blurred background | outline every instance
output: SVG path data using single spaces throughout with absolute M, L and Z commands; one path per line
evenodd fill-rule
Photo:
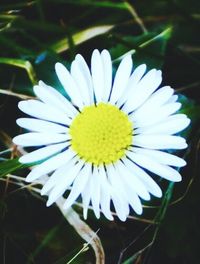
M 138 0 L 134 1 L 52 0 L 0 0 L 0 6 L 0 190 L 0 264 L 38 264 L 95 263 L 95 259 L 92 249 L 88 248 L 73 258 L 83 247 L 84 242 L 64 218 L 56 206 L 46 207 L 44 198 L 39 195 L 34 187 L 26 186 L 14 176 L 27 176 L 28 168 L 21 167 L 17 158 L 19 153 L 12 144 L 12 137 L 20 133 L 20 129 L 16 124 L 16 118 L 22 116 L 17 107 L 18 101 L 34 96 L 32 88 L 40 79 L 62 91 L 55 74 L 54 67 L 55 62 L 59 61 L 69 66 L 76 53 L 82 54 L 90 64 L 91 52 L 96 48 L 101 50 L 105 48 L 109 50 L 113 58 L 114 68 L 118 65 L 121 56 L 131 50 L 133 54 L 134 67 L 145 62 L 149 68 L 163 69 L 163 85 L 170 85 L 176 90 L 183 105 L 182 112 L 186 113 L 192 120 L 191 126 L 184 134 L 187 138 L 189 148 L 184 152 L 177 153 L 186 159 L 188 165 L 180 171 L 184 180 L 180 183 L 174 184 L 159 180 L 164 192 L 163 200 L 153 199 L 144 205 L 144 214 L 139 218 L 133 213 L 125 223 L 116 220 L 111 222 L 102 217 L 98 221 L 91 211 L 87 222 L 93 230 L 97 231 L 105 250 L 106 264 L 162 264 L 200 264 L 200 179 L 199 174 L 200 104 L 200 0 Z M 82 217 L 82 210 L 80 206 L 73 207 Z

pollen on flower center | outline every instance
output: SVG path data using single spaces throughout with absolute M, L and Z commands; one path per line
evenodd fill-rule
M 133 131 L 131 122 L 129 120 L 127 115 L 116 107 L 112 105 L 104 103 L 99 103 L 98 105 L 86 106 L 75 118 L 72 123 L 70 127 L 71 145 L 74 151 L 83 159 L 96 165 L 104 164 L 108 164 L 116 161 L 120 159 L 124 155 L 127 148 L 131 145 L 132 141 L 132 131 Z

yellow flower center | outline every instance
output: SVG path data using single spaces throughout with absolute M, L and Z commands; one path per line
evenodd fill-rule
M 108 164 L 114 162 L 120 159 L 124 155 L 127 148 L 131 145 L 132 141 L 132 131 L 133 131 L 131 122 L 129 120 L 127 115 L 115 106 L 108 104 L 103 103 L 99 103 L 96 107 L 95 105 L 84 107 L 81 113 L 78 114 L 73 121 L 70 127 L 71 143 L 72 149 L 82 158 L 86 161 L 95 164 L 93 165 Z

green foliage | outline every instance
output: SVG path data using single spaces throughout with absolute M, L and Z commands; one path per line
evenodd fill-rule
M 18 59 L 10 58 L 5 58 L 1 57 L 0 60 L 0 64 L 6 64 L 21 68 L 25 69 L 27 72 L 29 78 L 33 85 L 37 83 L 36 74 L 30 62 L 28 61 Z
M 16 171 L 17 170 L 22 169 L 28 167 L 30 167 L 30 164 L 21 164 L 18 160 L 18 158 L 14 159 L 12 159 L 1 162 L 0 163 L 0 177 L 4 177 L 9 174 Z
M 164 62 L 164 56 L 167 43 L 171 36 L 172 32 L 172 27 L 168 27 L 161 32 L 160 33 L 156 32 L 145 33 L 139 36 L 127 36 L 120 38 L 117 39 L 119 43 L 118 45 L 111 49 L 113 56 L 117 60 L 121 60 L 122 55 L 124 56 L 124 54 L 129 53 L 133 54 L 133 59 L 135 66 L 135 67 L 141 64 L 146 63 L 149 69 L 154 68 L 161 68 Z M 120 55 L 118 54 L 122 54 L 119 58 L 116 57 Z

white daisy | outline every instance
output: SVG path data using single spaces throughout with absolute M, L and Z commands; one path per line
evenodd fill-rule
M 64 203 L 64 209 L 70 208 L 79 196 L 82 196 L 83 216 L 86 218 L 90 203 L 98 219 L 101 211 L 110 220 L 114 220 L 111 211 L 111 203 L 115 209 L 117 216 L 124 222 L 130 211 L 130 207 L 138 214 L 142 213 L 142 199 L 149 200 L 151 194 L 157 197 L 162 197 L 162 191 L 156 182 L 150 177 L 149 172 L 171 181 L 177 182 L 181 180 L 181 176 L 177 170 L 171 167 L 182 167 L 187 163 L 182 159 L 165 151 L 169 149 L 183 149 L 187 147 L 185 139 L 175 134 L 186 128 L 190 122 L 186 115 L 177 113 L 181 106 L 172 88 L 165 86 L 158 89 L 162 79 L 160 70 L 153 69 L 147 72 L 145 64 L 139 66 L 133 71 L 132 59 L 130 55 L 125 56 L 118 68 L 114 78 L 112 78 L 112 61 L 109 53 L 106 49 L 101 52 L 94 50 L 91 60 L 91 71 L 82 56 L 78 54 L 73 61 L 69 72 L 60 62 L 55 65 L 56 74 L 71 100 L 69 100 L 53 88 L 40 81 L 38 85 L 34 86 L 34 91 L 39 100 L 29 100 L 19 102 L 19 109 L 34 118 L 19 118 L 16 123 L 23 128 L 33 131 L 14 137 L 13 143 L 26 147 L 41 147 L 19 158 L 21 163 L 30 163 L 43 160 L 41 164 L 35 166 L 26 178 L 27 182 L 33 182 L 45 175 L 49 176 L 41 191 L 41 195 L 48 195 L 47 207 L 51 205 L 68 190 L 69 194 Z

